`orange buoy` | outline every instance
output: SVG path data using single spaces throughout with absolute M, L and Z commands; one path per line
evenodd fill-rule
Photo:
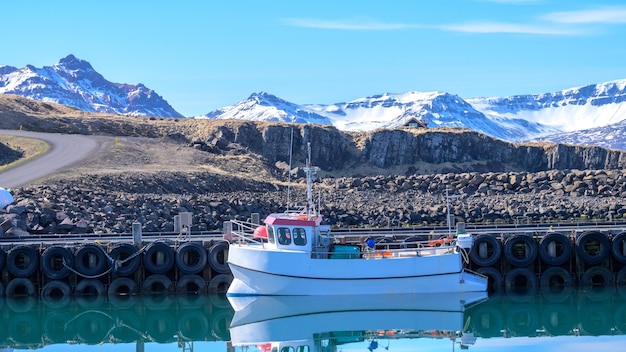
M 254 230 L 253 235 L 253 237 L 256 238 L 267 238 L 267 230 L 265 226 L 259 226 Z
M 450 244 L 451 242 L 451 238 L 452 237 L 448 236 L 447 237 L 434 240 L 429 242 L 429 245 L 430 247 L 441 246 L 445 244 Z

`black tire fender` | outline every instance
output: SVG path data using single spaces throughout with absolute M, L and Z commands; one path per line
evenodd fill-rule
M 142 294 L 153 294 L 172 293 L 174 289 L 173 283 L 169 278 L 164 275 L 160 274 L 153 274 L 146 278 L 141 286 L 141 290 Z
M 77 249 L 74 255 L 74 262 L 76 271 L 80 274 L 87 277 L 91 277 L 99 275 L 105 272 L 106 269 L 110 266 L 110 262 L 106 253 L 100 245 L 90 243 L 83 245 Z
M 488 278 L 488 289 L 489 293 L 501 291 L 504 286 L 504 281 L 502 273 L 497 269 L 493 267 L 481 267 L 476 270 L 476 272 L 485 276 Z
M 229 243 L 226 241 L 217 241 L 210 247 L 209 252 L 209 263 L 212 268 L 217 272 L 221 274 L 225 274 L 231 272 L 227 262 L 228 257 Z
M 6 254 L 2 248 L 0 248 L 0 272 L 1 272 L 5 265 L 6 259 Z
M 100 281 L 96 279 L 84 279 L 79 281 L 75 288 L 74 293 L 75 296 L 104 296 L 106 292 L 105 289 L 104 284 Z
M 530 291 L 536 289 L 538 281 L 536 276 L 532 270 L 525 268 L 518 267 L 511 270 L 505 275 L 504 280 L 505 287 L 507 291 L 514 290 L 517 286 L 518 280 L 521 278 L 525 284 L 525 288 Z
M 112 296 L 129 295 L 134 295 L 138 293 L 138 286 L 136 282 L 130 278 L 124 277 L 118 277 L 112 281 L 109 285 L 107 289 L 107 294 L 110 298 Z
M 477 265 L 486 267 L 491 266 L 498 262 L 502 254 L 502 246 L 500 240 L 494 236 L 489 234 L 480 234 L 473 239 L 473 243 L 469 255 L 472 262 Z M 484 258 L 480 256 L 479 249 L 482 243 L 486 243 L 488 250 L 488 256 Z
M 42 287 L 40 295 L 42 300 L 46 306 L 52 309 L 61 309 L 68 306 L 71 301 L 71 288 L 67 282 L 60 280 L 51 280 Z
M 506 239 L 503 250 L 506 260 L 511 264 L 518 267 L 525 267 L 531 265 L 537 257 L 537 243 L 535 239 L 531 236 L 525 235 L 514 235 Z M 518 257 L 515 253 L 515 247 L 521 245 L 519 244 L 524 244 L 525 249 L 524 254 L 526 255 L 522 258 Z
M 611 253 L 614 259 L 620 263 L 626 264 L 626 232 L 622 232 L 613 237 L 611 244 Z
M 151 274 L 164 274 L 172 268 L 175 259 L 174 250 L 168 243 L 161 241 L 150 243 L 146 248 L 143 260 L 144 266 Z M 161 253 L 162 257 L 158 254 Z
M 7 297 L 15 297 L 34 296 L 36 292 L 33 282 L 27 278 L 18 278 L 13 279 L 7 283 L 5 291 Z
M 33 275 L 39 266 L 39 253 L 34 247 L 22 245 L 19 245 L 9 250 L 6 264 L 8 271 L 16 277 L 23 278 Z
M 203 269 L 204 269 L 207 263 L 207 252 L 205 248 L 203 248 L 201 244 L 196 242 L 187 242 L 179 247 L 176 253 L 176 264 L 179 270 L 186 274 L 197 274 Z
M 543 272 L 540 277 L 539 283 L 541 288 L 558 287 L 571 287 L 573 283 L 573 279 L 571 274 L 565 269 L 561 267 L 550 267 Z
M 584 233 L 576 239 L 576 253 L 579 258 L 585 263 L 590 264 L 598 264 L 602 263 L 606 259 L 607 259 L 610 253 L 610 244 L 608 236 L 596 231 L 590 231 Z M 597 241 L 599 245 L 599 249 L 597 253 L 588 253 L 586 250 L 586 245 L 592 241 Z
M 208 288 L 207 282 L 200 276 L 191 274 L 183 276 L 177 281 L 176 286 L 176 294 L 206 294 Z
M 51 246 L 44 250 L 41 256 L 40 266 L 43 273 L 49 278 L 55 280 L 66 278 L 71 273 L 71 269 L 73 266 L 74 257 L 69 248 L 62 246 Z
M 218 274 L 209 281 L 208 288 L 208 294 L 225 294 L 227 291 L 233 279 L 232 275 L 226 274 Z
M 41 293 L 41 297 L 69 296 L 71 295 L 71 289 L 68 283 L 61 280 L 51 280 L 42 287 Z
M 585 271 L 581 277 L 580 282 L 580 286 L 588 287 L 593 286 L 601 286 L 606 287 L 613 286 L 615 281 L 614 274 L 607 268 L 599 266 L 594 266 L 596 267 L 591 267 Z
M 110 257 L 113 261 L 114 272 L 119 276 L 130 276 L 134 274 L 141 265 L 141 256 L 137 255 L 138 249 L 134 245 L 127 243 L 120 243 L 111 248 L 109 253 Z
M 547 234 L 541 238 L 539 245 L 539 257 L 547 264 L 553 266 L 558 266 L 566 263 L 570 259 L 572 252 L 572 245 L 568 237 L 559 233 L 553 232 Z M 560 253 L 555 256 L 551 256 L 549 248 L 551 243 L 555 243 L 557 247 L 561 249 Z

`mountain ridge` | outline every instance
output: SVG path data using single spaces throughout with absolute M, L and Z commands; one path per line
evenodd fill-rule
M 11 66 L 0 66 L 0 94 L 14 94 L 40 101 L 52 102 L 70 106 L 89 112 L 113 113 L 134 116 L 154 116 L 179 118 L 183 116 L 171 107 L 164 99 L 151 89 L 140 83 L 135 85 L 109 82 L 90 65 L 87 61 L 79 59 L 70 54 L 52 66 L 46 66 L 39 68 L 29 65 L 19 69 Z
M 223 107 L 193 118 L 236 119 L 259 121 L 326 124 L 348 131 L 368 131 L 381 128 L 392 129 L 404 126 L 413 119 L 420 120 L 430 127 L 465 127 L 506 141 L 519 142 L 533 140 L 566 141 L 574 144 L 597 145 L 610 148 L 624 148 L 626 144 L 626 127 L 621 122 L 626 119 L 626 79 L 622 79 L 566 89 L 550 93 L 464 99 L 457 95 L 445 92 L 425 92 L 385 93 L 334 104 L 296 104 L 263 91 L 253 93 L 247 98 L 233 105 Z M 0 94 L 15 94 L 36 100 L 60 103 L 86 111 L 120 114 L 134 116 L 183 117 L 153 90 L 140 83 L 135 85 L 109 82 L 87 62 L 70 54 L 54 65 L 37 68 L 31 65 L 20 68 L 0 65 Z M 610 140 L 602 137 L 611 134 Z

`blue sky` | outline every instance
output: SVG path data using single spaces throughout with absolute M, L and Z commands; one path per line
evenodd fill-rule
M 254 92 L 265 91 L 297 104 L 331 104 L 387 92 L 400 93 L 411 91 L 445 91 L 465 98 L 551 92 L 582 85 L 626 78 L 626 4 L 622 1 L 535 0 L 341 1 L 332 0 L 300 1 L 117 1 L 70 1 L 24 0 L 3 2 L 0 26 L 0 64 L 21 67 L 30 64 L 39 67 L 52 65 L 70 53 L 87 61 L 110 82 L 135 84 L 142 83 L 164 97 L 177 111 L 186 116 L 197 116 L 244 99 Z

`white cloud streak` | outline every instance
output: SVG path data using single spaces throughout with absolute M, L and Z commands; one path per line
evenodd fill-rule
M 587 10 L 575 11 L 557 12 L 546 14 L 540 18 L 557 23 L 570 24 L 626 24 L 626 7 L 606 7 L 606 8 Z
M 456 24 L 439 26 L 438 29 L 449 31 L 469 33 L 474 33 L 495 34 L 499 33 L 518 34 L 549 35 L 557 35 L 561 36 L 566 35 L 580 35 L 585 33 L 577 29 L 565 28 L 559 28 L 548 26 L 531 25 L 507 23 L 491 22 L 476 22 L 478 23 Z
M 310 18 L 292 18 L 284 19 L 283 23 L 290 26 L 308 28 L 334 30 L 361 31 L 386 31 L 416 29 L 430 29 L 454 32 L 484 34 L 523 34 L 560 36 L 587 35 L 595 33 L 591 28 L 572 27 L 572 25 L 599 24 L 626 24 L 626 7 L 609 7 L 576 11 L 554 12 L 543 15 L 538 18 L 547 22 L 536 24 L 521 24 L 501 22 L 480 22 L 439 25 L 429 25 L 398 23 L 386 23 L 369 19 L 358 19 L 330 20 Z M 483 1 L 514 3 L 527 3 L 535 0 L 485 0 Z

